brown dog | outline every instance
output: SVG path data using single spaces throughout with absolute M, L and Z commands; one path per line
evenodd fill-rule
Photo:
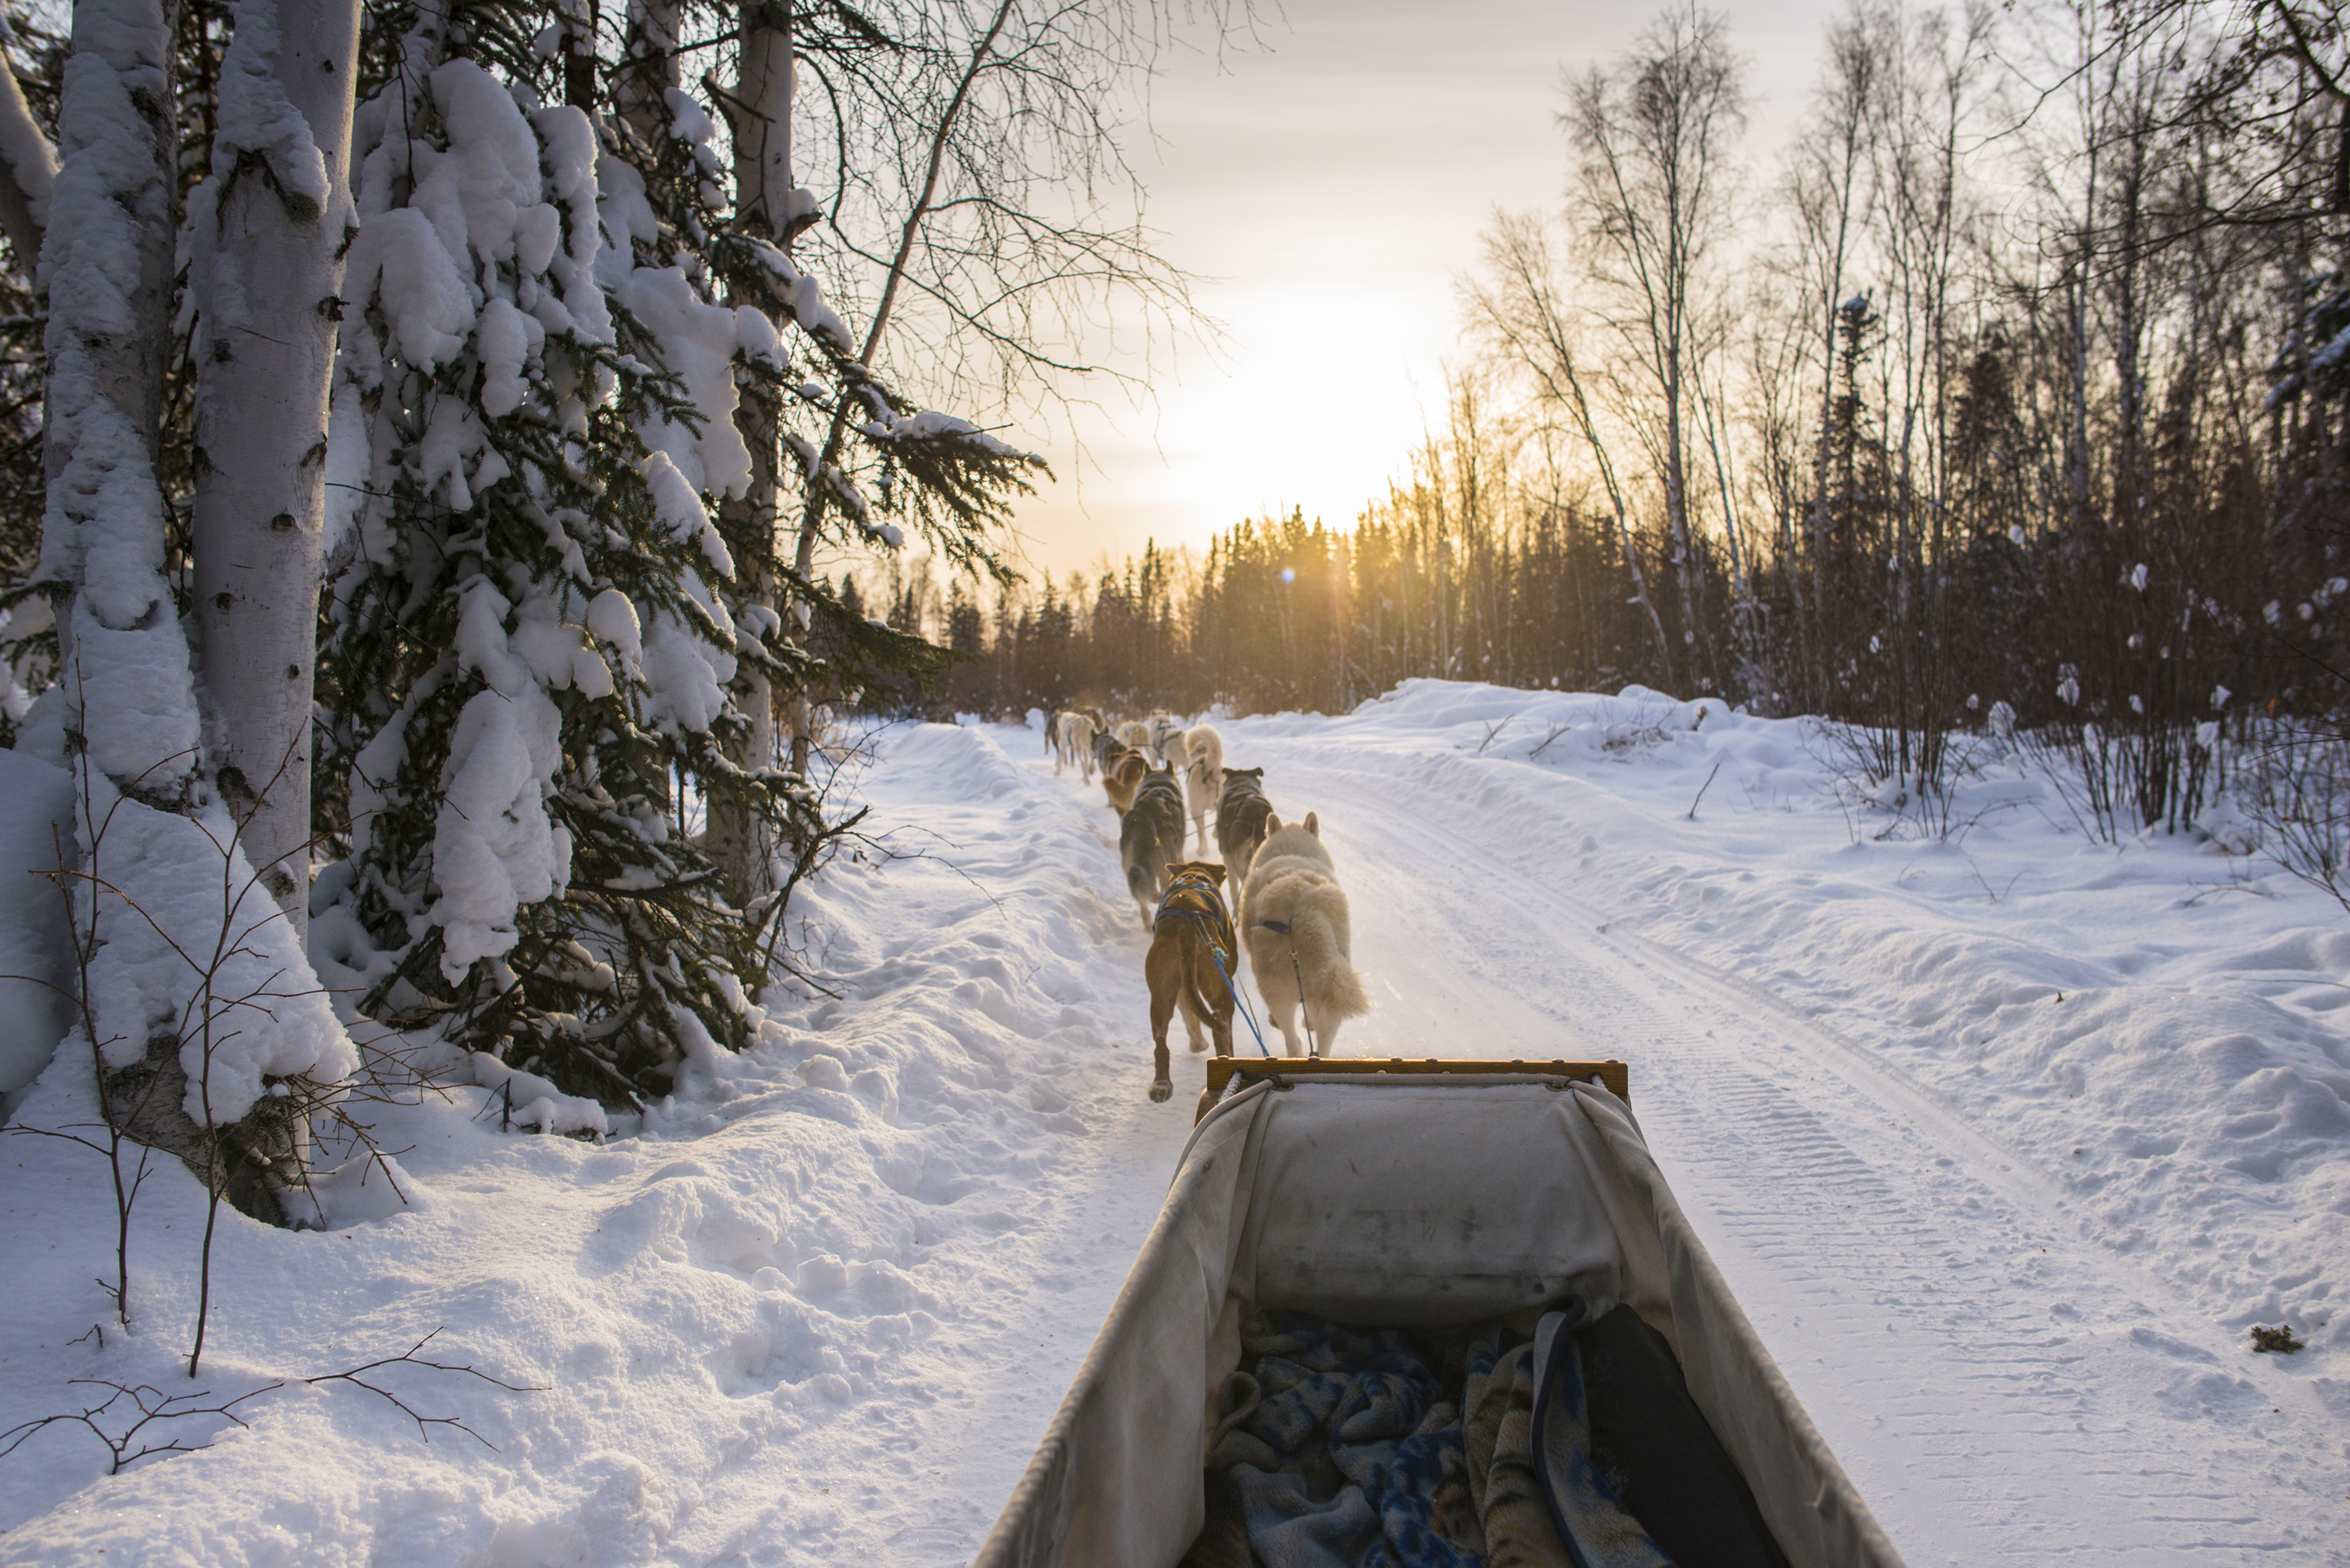
M 1153 941 L 1146 960 L 1154 1043 L 1154 1078 L 1149 1092 L 1152 1103 L 1165 1102 L 1172 1093 L 1167 1033 L 1171 1015 L 1180 1007 L 1184 1015 L 1192 1053 L 1205 1050 L 1201 1023 L 1207 1022 L 1218 1056 L 1232 1054 L 1232 1021 L 1234 999 L 1230 978 L 1239 952 L 1232 922 L 1221 893 L 1225 868 L 1211 861 L 1178 862 L 1153 923 Z
M 1126 815 L 1149 770 L 1148 761 L 1140 752 L 1120 745 L 1105 759 L 1102 778 L 1107 798 L 1115 812 L 1122 817 Z

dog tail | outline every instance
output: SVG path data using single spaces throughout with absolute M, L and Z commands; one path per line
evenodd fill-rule
M 1185 969 L 1185 982 L 1191 992 L 1191 1003 L 1197 1017 L 1204 1023 L 1216 1017 L 1211 993 L 1203 992 L 1199 981 L 1195 965 L 1186 964 Z M 1213 948 L 1208 938 L 1188 920 L 1186 926 L 1192 926 L 1192 937 L 1203 947 Z M 1224 983 L 1229 986 L 1230 964 L 1219 964 L 1226 978 Z
M 1159 895 L 1157 880 L 1147 865 L 1139 860 L 1127 865 L 1126 875 L 1130 892 L 1139 903 L 1147 904 L 1154 902 Z
M 1307 1000 L 1315 1015 L 1334 1022 L 1363 1015 L 1372 1009 L 1363 977 L 1340 950 L 1328 913 L 1310 901 L 1303 901 L 1293 916 L 1296 945 L 1302 957 L 1307 957 L 1308 983 L 1317 993 Z

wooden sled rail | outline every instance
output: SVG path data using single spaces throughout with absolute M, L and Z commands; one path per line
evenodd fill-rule
M 1629 1106 L 1627 1064 L 1615 1058 L 1601 1061 L 1458 1059 L 1244 1057 L 1211 1057 L 1206 1063 L 1206 1085 L 1199 1102 L 1195 1123 L 1221 1100 L 1235 1077 L 1247 1080 L 1364 1077 L 1388 1075 L 1534 1075 L 1586 1081 L 1597 1076 L 1602 1086 Z

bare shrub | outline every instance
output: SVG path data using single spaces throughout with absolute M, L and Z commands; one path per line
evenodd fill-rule
M 2350 870 L 2350 739 L 2333 728 L 2290 722 L 2269 726 L 2241 776 L 2239 794 L 2245 811 L 2260 828 L 2262 850 L 2288 872 L 2323 889 L 2350 909 L 2350 883 L 2345 883 L 2345 870 Z

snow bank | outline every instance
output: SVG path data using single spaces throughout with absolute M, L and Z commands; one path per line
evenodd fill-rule
M 1365 772 L 1498 808 L 1635 929 L 1776 994 L 1806 997 L 1837 1032 L 1887 1058 L 2032 1160 L 2108 1245 L 2189 1289 L 2216 1320 L 2241 1326 L 2288 1318 L 2314 1344 L 2350 1349 L 2350 926 L 2337 905 L 2279 870 L 2199 837 L 2147 835 L 2115 849 L 2083 837 L 2047 780 L 1986 739 L 1944 813 L 1899 815 L 1860 799 L 1834 737 L 1813 720 L 1763 720 L 1634 687 L 1612 697 L 1415 680 L 1336 722 L 1291 714 L 1242 722 L 1226 738 L 1306 734 L 1354 747 Z
M 460 1376 L 394 1368 L 386 1381 L 424 1414 L 461 1417 L 489 1444 L 436 1427 L 428 1444 L 397 1410 L 350 1386 L 286 1387 L 240 1408 L 251 1429 L 199 1419 L 178 1434 L 212 1446 L 109 1477 L 95 1438 L 53 1428 L 0 1469 L 0 1562 L 378 1565 L 962 1561 L 983 1534 L 1092 1337 L 1151 1218 L 1189 1118 L 1146 1104 L 1139 954 L 1097 802 L 1039 796 L 989 732 L 924 726 L 881 735 L 882 769 L 861 790 L 894 864 L 848 857 L 804 904 L 815 966 L 838 995 L 771 991 L 762 1041 L 741 1057 L 711 1056 L 634 1133 L 602 1144 L 498 1128 L 504 1111 L 559 1127 L 577 1106 L 516 1075 L 464 1069 L 445 1101 L 368 1109 L 411 1204 L 391 1203 L 385 1176 L 326 1149 L 325 1231 L 281 1232 L 223 1213 L 203 1387 L 225 1395 L 396 1353 L 444 1324 L 429 1355 L 535 1389 L 513 1394 Z M 91 1277 L 109 1266 L 112 1208 L 102 1159 L 68 1144 L 24 1138 L 0 1228 L 0 1266 L 24 1283 L 0 1326 L 0 1427 L 75 1399 L 68 1377 L 102 1375 L 181 1390 L 202 1195 L 174 1162 L 156 1170 L 140 1201 L 132 1251 L 138 1331 L 69 1344 L 106 1313 Z M 47 1126 L 89 1117 L 87 1063 L 60 1061 L 24 1110 Z

